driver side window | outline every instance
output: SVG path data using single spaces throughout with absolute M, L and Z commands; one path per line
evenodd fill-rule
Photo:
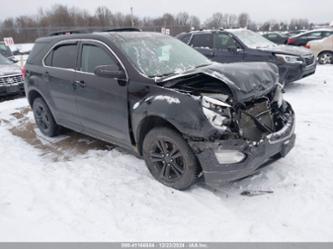
M 115 59 L 104 49 L 98 46 L 91 44 L 84 44 L 82 47 L 81 60 L 80 71 L 90 73 L 94 73 L 95 69 L 97 66 L 106 65 L 113 65 L 117 67 L 119 67 L 119 66 Z
M 227 34 L 223 33 L 218 33 L 220 34 L 215 34 L 215 42 L 214 40 L 215 48 L 218 49 L 225 50 L 236 49 L 241 48 L 239 44 L 234 38 Z

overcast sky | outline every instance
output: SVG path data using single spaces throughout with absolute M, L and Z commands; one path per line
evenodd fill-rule
M 213 13 L 218 11 L 224 13 L 233 13 L 238 14 L 242 12 L 246 12 L 250 14 L 252 20 L 260 22 L 272 19 L 288 21 L 292 18 L 306 18 L 314 22 L 329 22 L 333 21 L 333 0 L 227 0 L 229 1 L 221 0 L 96 0 L 28 0 L 2 0 L 0 11 L 0 21 L 7 17 L 36 14 L 38 7 L 48 8 L 57 3 L 65 4 L 69 6 L 74 6 L 86 9 L 93 13 L 97 6 L 103 5 L 109 7 L 113 12 L 120 11 L 124 13 L 129 13 L 130 6 L 133 6 L 135 14 L 139 16 L 148 16 L 155 17 L 167 12 L 174 14 L 180 11 L 186 11 L 197 16 L 203 21 Z

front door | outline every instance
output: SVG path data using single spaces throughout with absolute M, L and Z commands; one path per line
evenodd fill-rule
M 97 76 L 94 72 L 97 66 L 106 65 L 112 65 L 116 66 L 121 70 L 125 70 L 119 63 L 119 62 L 113 55 L 107 45 L 92 41 L 90 42 L 82 42 L 80 48 L 79 65 L 76 72 L 75 81 L 77 85 L 76 90 L 76 99 L 79 115 L 82 121 L 86 133 L 120 143 L 127 144 L 130 142 L 128 116 L 127 93 L 127 81 Z
M 240 44 L 229 34 L 219 32 L 214 34 L 214 60 L 221 63 L 241 62 L 244 58 L 244 51 Z

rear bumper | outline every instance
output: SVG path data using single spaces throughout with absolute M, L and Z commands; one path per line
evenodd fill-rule
M 208 143 L 201 143 L 194 145 L 200 148 L 201 152 L 196 155 L 203 169 L 203 175 L 206 183 L 211 186 L 218 186 L 224 183 L 240 179 L 251 175 L 261 168 L 269 164 L 269 163 L 287 155 L 294 146 L 296 137 L 294 132 L 295 126 L 295 119 L 293 111 L 289 108 L 293 115 L 289 115 L 289 119 L 285 126 L 280 131 L 270 134 L 258 142 L 251 142 L 240 139 L 234 140 L 226 140 Z M 232 164 L 220 164 L 215 153 L 219 150 L 229 150 L 238 151 L 244 154 L 245 158 L 241 162 Z
M 24 84 L 23 82 L 21 83 L 14 84 L 8 85 L 0 85 L 0 96 L 5 96 L 17 94 L 25 92 L 24 91 Z

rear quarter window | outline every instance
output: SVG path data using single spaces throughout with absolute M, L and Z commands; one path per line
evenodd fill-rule
M 40 42 L 36 42 L 32 50 L 29 55 L 27 62 L 28 64 L 37 65 L 42 65 L 42 60 L 45 55 L 48 51 L 49 47 L 49 44 L 48 43 Z
M 211 34 L 194 34 L 192 39 L 190 45 L 195 48 L 205 48 L 212 49 L 213 47 L 213 35 Z

